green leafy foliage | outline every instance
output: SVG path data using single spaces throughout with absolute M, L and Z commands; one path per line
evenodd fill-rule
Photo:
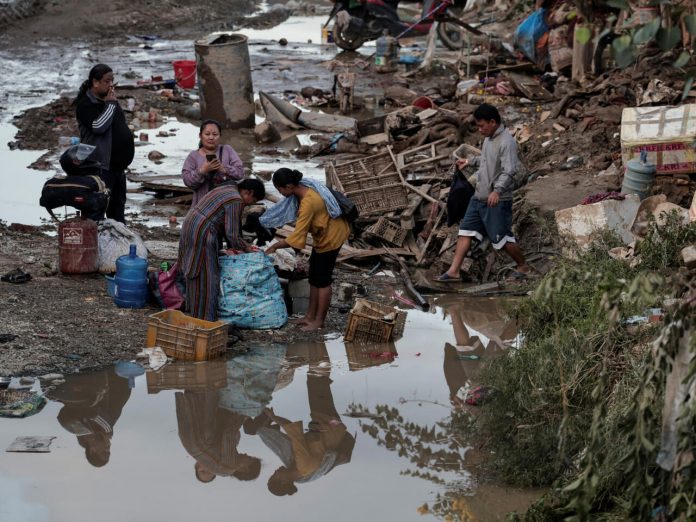
M 691 36 L 696 36 L 696 14 L 692 14 L 684 17 L 684 20 L 687 30 Z
M 660 27 L 661 19 L 660 17 L 656 17 L 650 22 L 639 28 L 635 33 L 633 37 L 633 43 L 638 44 L 643 44 L 647 42 L 655 37 Z
M 663 223 L 659 223 L 653 219 L 649 222 L 649 231 L 645 239 L 637 245 L 636 250 L 640 258 L 640 265 L 643 269 L 656 271 L 669 272 L 679 258 L 680 253 L 683 248 L 696 242 L 696 225 L 692 223 L 684 224 L 681 215 L 673 210 L 670 214 L 662 214 Z
M 626 68 L 634 62 L 636 57 L 635 53 L 635 49 L 632 44 L 632 40 L 629 35 L 625 35 L 613 40 L 612 45 L 612 50 L 615 61 L 620 68 Z
M 581 26 L 576 28 L 575 32 L 574 37 L 577 42 L 581 44 L 586 44 L 590 41 L 592 34 L 590 28 L 585 26 Z
M 624 10 L 629 10 L 630 6 L 626 0 L 607 0 L 607 2 L 606 2 L 608 6 Z
M 677 349 L 695 314 L 688 300 L 666 318 L 664 325 L 628 326 L 623 318 L 644 312 L 647 307 L 661 306 L 665 296 L 674 296 L 689 283 L 678 269 L 680 247 L 696 242 L 696 226 L 683 224 L 674 213 L 659 223 L 653 222 L 638 249 L 640 261 L 632 267 L 605 254 L 615 241 L 607 233 L 599 237 L 588 251 L 572 262 L 561 263 L 542 280 L 533 295 L 515 308 L 524 341 L 518 350 L 485 366 L 481 379 L 494 384 L 499 391 L 482 411 L 481 419 L 496 457 L 495 468 L 511 482 L 524 485 L 554 485 L 550 492 L 523 516 L 526 521 L 649 520 L 655 508 L 662 505 L 671 520 L 691 520 L 696 518 L 696 462 L 688 458 L 696 444 L 696 401 L 685 401 L 679 416 L 679 454 L 687 458 L 669 474 L 655 464 L 660 445 L 664 383 Z M 696 357 L 692 358 L 688 377 L 696 388 Z M 696 353 L 696 340 L 690 341 Z
M 656 40 L 658 45 L 661 50 L 666 51 L 670 50 L 676 46 L 680 42 L 681 38 L 681 31 L 679 27 L 673 26 L 675 27 L 660 28 L 656 35 Z
M 690 54 L 686 51 L 682 51 L 679 56 L 675 61 L 673 64 L 674 67 L 679 68 L 683 67 L 689 62 L 690 58 Z

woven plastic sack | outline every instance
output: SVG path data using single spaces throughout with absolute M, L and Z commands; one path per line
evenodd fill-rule
M 131 244 L 135 244 L 137 255 L 146 259 L 148 258 L 148 251 L 143 241 L 140 236 L 131 230 L 125 225 L 112 219 L 103 219 L 98 224 L 98 242 L 99 264 L 99 272 L 103 274 L 110 274 L 116 272 L 116 261 L 119 257 L 129 254 L 129 249 Z
M 234 326 L 252 329 L 273 329 L 282 327 L 287 321 L 287 312 L 280 283 L 270 259 L 261 251 L 230 256 L 220 256 L 220 292 L 218 306 L 218 318 Z

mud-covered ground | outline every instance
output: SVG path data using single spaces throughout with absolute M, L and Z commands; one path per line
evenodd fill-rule
M 62 275 L 58 270 L 58 238 L 41 233 L 41 229 L 52 230 L 53 226 L 35 227 L 23 225 L 8 225 L 0 223 L 0 275 L 19 267 L 33 276 L 29 282 L 20 285 L 0 281 L 0 375 L 39 375 L 52 372 L 71 373 L 110 364 L 119 359 L 130 360 L 145 344 L 148 316 L 160 310 L 154 303 L 140 309 L 119 309 L 107 294 L 106 279 L 100 274 L 72 276 Z M 368 299 L 391 303 L 391 286 L 398 286 L 394 278 L 372 277 L 367 285 L 363 273 L 339 269 L 335 272 L 334 299 L 325 328 L 321 331 L 308 333 L 291 324 L 277 331 L 240 331 L 242 337 L 230 347 L 230 354 L 245 350 L 247 345 L 266 341 L 284 343 L 321 340 L 327 335 L 344 332 L 349 305 L 338 300 L 337 291 L 339 282 L 349 282 L 366 288 Z M 178 232 L 132 226 L 145 241 L 156 239 L 162 241 L 178 240 Z M 158 266 L 161 258 L 149 256 L 149 266 Z
M 65 0 L 57 1 L 37 0 L 31 1 L 11 0 L 0 5 L 0 25 L 3 31 L 0 41 L 13 45 L 30 43 L 40 39 L 64 40 L 85 39 L 121 39 L 128 35 L 164 36 L 184 38 L 200 35 L 210 31 L 237 29 L 241 27 L 261 28 L 276 25 L 288 17 L 291 12 L 298 14 L 324 13 L 330 4 L 327 0 L 317 2 L 272 0 L 264 2 L 256 0 L 147 0 L 135 2 L 128 0 L 111 0 L 107 2 L 87 2 L 83 0 Z M 260 9 L 264 5 L 271 8 L 262 13 Z

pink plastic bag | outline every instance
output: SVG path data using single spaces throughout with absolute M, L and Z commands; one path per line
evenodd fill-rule
M 156 276 L 156 288 L 152 290 L 163 308 L 178 310 L 182 309 L 185 302 L 185 283 L 179 276 L 178 263 L 176 263 L 167 271 L 159 271 Z

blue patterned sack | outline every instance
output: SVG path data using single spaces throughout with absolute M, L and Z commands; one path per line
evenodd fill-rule
M 270 258 L 260 251 L 232 256 L 220 256 L 220 292 L 218 306 L 218 316 L 220 320 L 239 327 L 253 329 L 272 329 L 282 327 L 287 321 L 287 312 L 280 283 Z

